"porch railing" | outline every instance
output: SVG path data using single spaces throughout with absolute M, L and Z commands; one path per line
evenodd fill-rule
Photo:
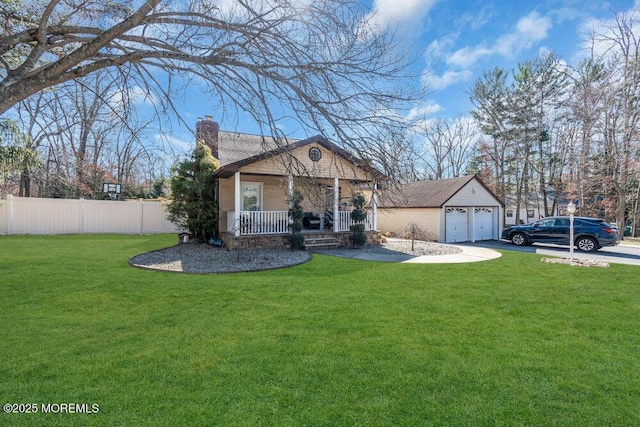
M 351 226 L 355 224 L 351 217 L 351 211 L 339 211 L 338 219 L 339 217 L 337 232 L 351 231 Z M 367 211 L 367 216 L 364 222 L 365 227 L 365 231 L 373 230 L 373 212 Z
M 241 211 L 239 218 L 235 218 L 235 212 L 231 211 L 227 213 L 227 232 L 234 232 L 239 229 L 241 235 L 279 234 L 284 234 L 289 232 L 289 224 L 288 211 Z
M 290 233 L 288 211 L 241 211 L 238 219 L 233 211 L 227 211 L 227 231 L 234 234 L 238 229 L 241 235 L 282 234 Z M 350 231 L 353 224 L 350 211 L 339 211 L 337 227 L 337 232 L 343 232 Z M 366 231 L 373 230 L 373 213 L 369 211 L 364 222 Z M 334 227 L 328 227 L 324 229 L 331 232 Z

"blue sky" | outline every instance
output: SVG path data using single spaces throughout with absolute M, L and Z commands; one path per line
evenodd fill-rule
M 435 114 L 445 116 L 468 113 L 471 107 L 467 91 L 476 79 L 496 66 L 512 70 L 520 62 L 534 59 L 537 55 L 555 51 L 569 64 L 575 64 L 585 55 L 584 42 L 589 29 L 611 19 L 615 11 L 628 11 L 634 7 L 634 0 L 608 2 L 587 0 L 509 1 L 423 1 L 417 0 L 399 3 L 432 5 L 421 21 L 420 43 L 425 61 L 424 83 L 432 90 L 430 97 Z
M 501 0 L 369 0 L 364 3 L 373 11 L 380 24 L 396 24 L 418 58 L 414 72 L 420 76 L 420 83 L 428 87 L 429 95 L 414 107 L 413 113 L 427 113 L 432 117 L 453 117 L 459 115 L 468 115 L 471 108 L 467 91 L 474 81 L 496 66 L 512 69 L 520 62 L 533 59 L 540 53 L 555 51 L 569 64 L 576 64 L 585 53 L 584 42 L 588 30 L 594 26 L 598 27 L 612 18 L 614 13 L 640 7 L 640 0 L 616 0 L 608 2 L 593 0 L 549 0 L 545 1 Z M 213 104 L 194 91 L 186 97 L 189 101 L 178 105 L 182 115 L 192 127 L 174 126 L 169 138 L 178 150 L 193 143 L 192 129 L 198 117 L 208 114 L 220 117 Z M 257 126 L 241 117 L 239 122 L 221 120 L 221 129 L 252 133 L 258 133 Z M 309 136 L 298 132 L 293 136 L 301 138 Z

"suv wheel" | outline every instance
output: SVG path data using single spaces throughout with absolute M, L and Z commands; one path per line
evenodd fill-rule
M 580 251 L 587 252 L 591 252 L 597 250 L 598 248 L 597 242 L 592 238 L 590 237 L 581 237 L 577 239 L 576 240 L 576 245 Z
M 514 233 L 511 237 L 511 241 L 514 245 L 518 246 L 522 246 L 527 244 L 527 240 L 526 236 L 522 233 Z

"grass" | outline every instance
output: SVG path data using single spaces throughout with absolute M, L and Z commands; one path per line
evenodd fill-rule
M 606 269 L 540 263 L 540 256 L 506 251 L 499 260 L 468 264 L 387 264 L 314 255 L 312 262 L 288 269 L 229 275 L 184 275 L 131 269 L 126 260 L 132 255 L 173 244 L 176 236 L 8 236 L 0 237 L 0 403 L 98 403 L 98 414 L 0 414 L 0 425 L 363 425 L 640 425 L 640 289 L 637 266 L 614 265 Z

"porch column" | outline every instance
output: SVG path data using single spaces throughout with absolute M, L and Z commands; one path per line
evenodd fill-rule
M 373 223 L 373 231 L 377 230 L 377 183 L 374 183 L 373 191 L 372 196 L 371 203 L 372 207 Z
M 240 171 L 236 172 L 234 177 L 235 179 L 234 183 L 235 183 L 234 195 L 235 201 L 234 200 L 235 214 L 234 233 L 236 237 L 240 237 L 240 213 L 242 205 L 241 200 L 242 202 L 242 197 L 240 175 Z
M 338 232 L 339 230 L 340 219 L 339 204 L 339 179 L 334 177 L 334 203 L 333 222 L 333 226 L 334 232 Z
M 289 173 L 288 178 L 288 205 L 290 210 L 293 206 L 292 201 L 294 193 L 294 182 L 293 175 Z
M 293 218 L 291 215 L 291 211 L 293 207 L 294 184 L 293 175 L 289 173 L 288 178 L 288 202 L 289 212 L 288 223 L 289 231 L 291 234 L 292 230 Z

